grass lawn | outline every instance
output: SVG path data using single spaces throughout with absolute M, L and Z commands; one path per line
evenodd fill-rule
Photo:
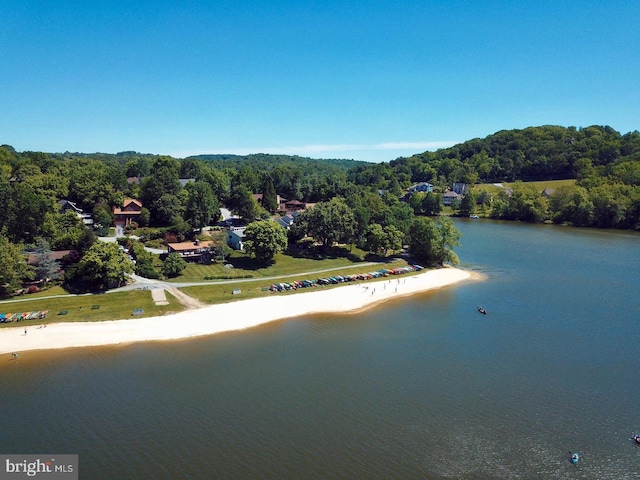
M 233 276 L 244 281 L 236 282 L 229 280 L 214 280 L 208 285 L 181 288 L 184 293 L 208 304 L 220 303 L 272 295 L 289 295 L 297 292 L 293 291 L 272 293 L 266 289 L 275 281 L 265 277 L 280 277 L 277 282 L 319 278 L 324 276 L 341 275 L 370 272 L 384 268 L 394 268 L 407 265 L 406 261 L 398 259 L 388 260 L 366 255 L 363 251 L 356 249 L 335 248 L 324 255 L 312 251 L 300 250 L 278 255 L 274 264 L 267 266 L 258 266 L 246 255 L 235 251 L 229 261 L 235 268 L 226 268 L 220 264 L 207 265 L 189 264 L 183 275 L 169 280 L 177 282 L 201 282 L 206 277 Z M 97 321 L 156 316 L 184 310 L 183 306 L 171 295 L 166 295 L 170 305 L 156 307 L 149 290 L 134 290 L 119 292 L 82 295 L 77 296 L 68 294 L 62 287 L 56 286 L 44 291 L 1 302 L 0 313 L 10 313 L 49 310 L 49 316 L 43 320 L 26 320 L 18 322 L 0 323 L 0 328 L 19 325 L 25 326 L 56 322 Z M 133 315 L 133 309 L 144 309 L 143 315 Z M 379 265 L 364 265 L 372 261 L 384 262 Z M 337 285 L 315 288 L 333 288 Z M 324 270 L 332 270 L 324 274 L 319 272 Z M 245 280 L 249 274 L 251 279 Z M 239 293 L 231 293 L 237 289 Z M 67 314 L 60 315 L 63 310 Z
M 155 316 L 159 316 L 172 312 L 182 311 L 184 307 L 171 295 L 167 295 L 167 299 L 171 304 L 157 307 L 152 299 L 150 291 L 131 290 L 131 291 L 73 296 L 50 298 L 41 298 L 34 296 L 29 296 L 29 301 L 9 302 L 0 303 L 0 313 L 11 313 L 44 310 L 49 310 L 48 318 L 41 320 L 25 320 L 18 322 L 0 323 L 0 328 L 15 326 L 25 326 L 56 322 L 97 321 Z M 144 314 L 133 316 L 133 309 L 144 309 Z M 68 312 L 64 315 L 57 314 L 64 310 Z
M 556 189 L 565 186 L 570 186 L 575 185 L 576 181 L 575 179 L 568 179 L 564 180 L 553 180 L 545 181 L 525 182 L 521 182 L 525 185 L 531 185 L 541 192 L 547 188 L 552 188 Z M 484 190 L 490 193 L 497 193 L 503 190 L 503 188 L 491 184 L 477 184 L 472 187 L 475 193 Z M 516 183 L 508 182 L 501 182 L 504 188 L 512 188 Z
M 274 280 L 260 280 L 231 283 L 212 283 L 211 285 L 186 287 L 181 289 L 186 294 L 208 304 L 221 303 L 274 295 L 291 295 L 299 291 L 293 291 L 273 292 L 266 290 L 272 283 L 280 283 L 306 279 L 313 280 L 324 276 L 343 275 L 361 273 L 379 270 L 383 268 L 391 269 L 408 265 L 405 260 L 394 260 L 382 265 L 373 266 L 353 265 L 331 271 L 325 274 L 319 273 L 307 275 L 293 274 L 289 277 L 285 277 Z M 336 287 L 344 284 L 322 286 L 299 290 L 304 292 L 319 288 L 327 289 Z M 314 270 L 318 270 L 333 267 L 323 263 L 315 266 Z M 367 283 L 386 279 L 384 278 L 368 280 Z M 233 289 L 239 289 L 241 293 L 233 294 Z M 306 271 L 302 269 L 297 271 L 301 272 Z
M 375 261 L 379 258 L 367 257 L 366 253 L 354 247 L 350 253 L 347 249 L 336 248 L 325 255 L 308 254 L 303 251 L 293 251 L 286 254 L 279 254 L 275 256 L 275 261 L 272 265 L 264 266 L 257 265 L 248 255 L 240 252 L 234 252 L 232 256 L 227 259 L 227 263 L 231 264 L 234 268 L 226 268 L 220 263 L 205 265 L 190 263 L 180 276 L 171 280 L 179 282 L 203 281 L 207 277 L 224 278 L 228 277 L 241 278 L 260 278 L 293 274 L 297 272 L 303 272 L 342 267 L 349 267 L 363 261 Z

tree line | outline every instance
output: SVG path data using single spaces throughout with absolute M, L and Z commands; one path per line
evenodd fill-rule
M 73 250 L 68 270 L 76 280 L 86 279 L 88 270 L 99 268 L 99 260 L 87 267 L 80 263 L 95 242 L 95 234 L 104 234 L 113 222 L 113 206 L 121 206 L 126 197 L 142 199 L 143 209 L 137 227 L 152 227 L 155 232 L 171 232 L 178 240 L 189 239 L 202 227 L 219 221 L 219 208 L 225 206 L 240 215 L 249 224 L 272 217 L 278 208 L 277 197 L 317 204 L 300 215 L 285 241 L 295 243 L 309 237 L 326 248 L 333 243 L 351 243 L 382 256 L 408 245 L 428 264 L 450 260 L 433 238 L 444 238 L 450 249 L 458 240 L 446 221 L 427 218 L 442 212 L 442 193 L 455 182 L 474 184 L 516 180 L 574 178 L 577 184 L 559 189 L 552 196 L 543 197 L 524 182 L 499 195 L 472 190 L 456 208 L 462 215 L 481 209 L 490 217 L 527 221 L 550 221 L 583 226 L 640 229 L 640 133 L 634 131 L 623 135 L 609 127 L 594 126 L 585 128 L 546 126 L 498 132 L 483 139 L 474 139 L 455 146 L 376 164 L 346 160 L 315 160 L 294 156 L 273 155 L 229 156 L 217 155 L 177 159 L 169 156 L 124 152 L 109 154 L 18 152 L 9 145 L 0 146 L 0 236 L 8 252 L 31 250 L 42 240 L 53 250 Z M 266 234 L 263 227 L 252 227 L 247 247 L 259 260 L 266 261 L 284 247 L 281 234 Z M 73 212 L 62 212 L 58 203 L 62 198 L 73 202 L 93 217 L 97 229 L 87 229 Z M 23 279 L 30 276 L 29 270 L 2 263 L 0 284 L 7 292 L 17 281 L 6 278 L 10 269 Z M 406 195 L 409 185 L 429 181 L 435 192 Z M 416 244 L 429 231 L 429 245 Z M 254 199 L 254 193 L 262 194 L 261 202 Z M 265 239 L 280 236 L 270 244 Z

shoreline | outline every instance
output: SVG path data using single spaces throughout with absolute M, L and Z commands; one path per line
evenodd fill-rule
M 358 313 L 386 301 L 430 291 L 465 281 L 480 278 L 479 274 L 456 268 L 441 268 L 407 276 L 389 277 L 388 280 L 369 283 L 348 284 L 327 290 L 318 289 L 308 292 L 301 292 L 290 295 L 279 295 L 275 291 L 272 296 L 211 305 L 164 316 L 133 319 L 87 322 L 50 323 L 43 328 L 25 327 L 11 327 L 0 330 L 0 355 L 29 351 L 130 344 L 141 342 L 181 340 L 225 332 L 243 330 L 278 320 L 324 313 Z

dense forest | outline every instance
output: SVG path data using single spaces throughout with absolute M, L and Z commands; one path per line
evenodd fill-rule
M 221 206 L 231 209 L 248 223 L 278 215 L 277 197 L 316 204 L 301 215 L 297 226 L 288 232 L 288 242 L 296 242 L 315 230 L 319 244 L 327 245 L 333 242 L 353 243 L 372 252 L 385 252 L 416 241 L 423 231 L 436 236 L 450 228 L 447 224 L 420 225 L 416 220 L 443 213 L 442 195 L 457 182 L 470 186 L 465 198 L 453 204 L 451 213 L 466 216 L 476 212 L 491 218 L 640 230 L 640 132 L 622 134 L 607 126 L 574 127 L 544 126 L 498 132 L 483 139 L 475 139 L 447 148 L 376 164 L 346 160 L 317 160 L 295 156 L 258 154 L 245 156 L 207 155 L 178 159 L 168 156 L 126 152 L 111 154 L 20 152 L 5 144 L 0 150 L 0 285 L 15 285 L 16 277 L 25 278 L 25 266 L 9 264 L 7 259 L 25 251 L 68 250 L 75 252 L 69 262 L 80 263 L 92 246 L 96 236 L 105 234 L 113 223 L 113 208 L 122 206 L 125 198 L 139 199 L 144 207 L 135 228 L 150 227 L 158 236 L 171 232 L 177 239 L 190 239 L 204 226 L 217 223 Z M 525 182 L 530 180 L 572 179 L 576 181 L 545 195 Z M 92 216 L 94 228 L 87 228 L 74 212 L 60 210 L 65 199 Z M 81 264 L 67 269 L 78 281 L 100 262 L 95 259 L 92 267 Z M 430 182 L 434 191 L 409 194 L 409 187 L 420 182 Z M 516 182 L 513 187 L 497 193 L 481 186 L 501 182 Z M 260 203 L 251 194 L 262 194 Z

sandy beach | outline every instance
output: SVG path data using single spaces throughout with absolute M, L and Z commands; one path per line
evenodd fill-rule
M 24 326 L 0 329 L 0 355 L 26 351 L 125 344 L 135 342 L 176 340 L 250 328 L 276 320 L 318 313 L 337 313 L 356 312 L 388 300 L 440 288 L 474 278 L 474 274 L 465 270 L 454 268 L 442 268 L 417 274 L 394 276 L 385 281 L 351 284 L 329 289 L 319 287 L 286 295 L 274 292 L 271 296 L 203 307 L 160 317 L 94 322 L 50 323 L 44 328 L 28 327 L 26 334 Z

